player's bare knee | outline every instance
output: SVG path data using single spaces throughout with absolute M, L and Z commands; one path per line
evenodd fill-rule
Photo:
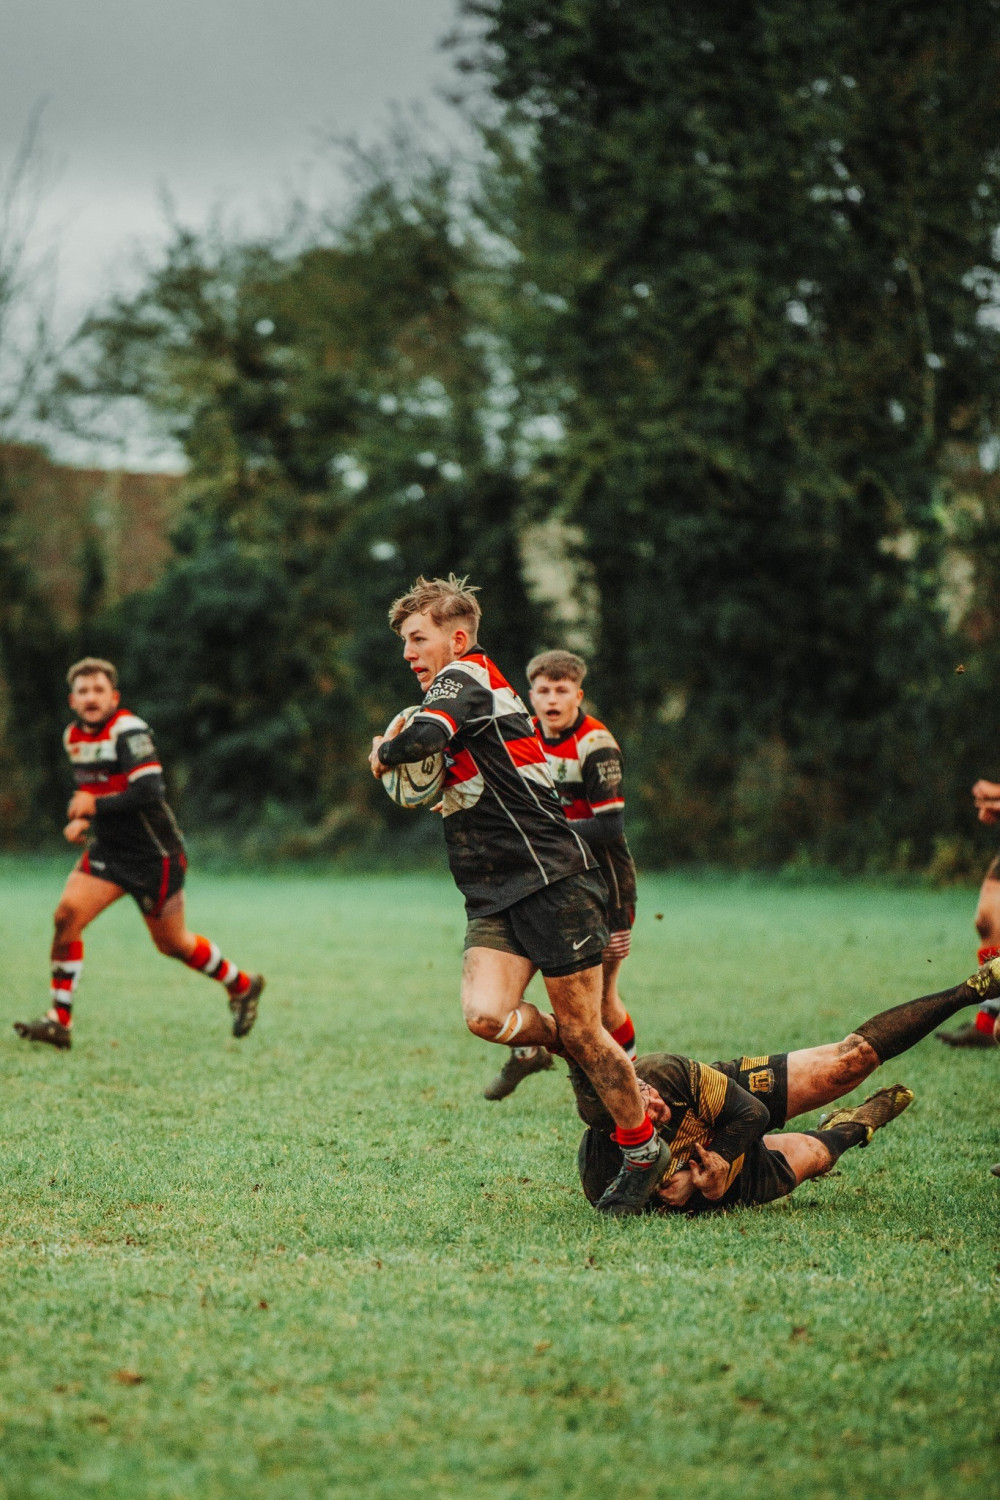
M 504 1019 L 492 1014 L 485 1014 L 478 1011 L 470 1011 L 465 1014 L 465 1020 L 467 1027 L 472 1034 L 486 1041 L 495 1041 L 499 1039 L 499 1034 L 504 1026 Z
M 61 900 L 55 910 L 53 918 L 54 932 L 54 938 L 57 943 L 67 941 L 78 928 L 79 914 L 74 907 L 67 902 Z
M 863 1037 L 855 1032 L 847 1036 L 838 1046 L 838 1062 L 844 1078 L 860 1082 L 881 1065 L 881 1060 L 871 1044 Z

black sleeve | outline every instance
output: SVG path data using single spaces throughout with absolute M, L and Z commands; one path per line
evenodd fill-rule
M 766 1133 L 770 1123 L 770 1115 L 765 1105 L 730 1078 L 727 1082 L 724 1100 L 717 1116 L 710 1149 L 731 1164 L 745 1153 L 749 1146 Z
M 141 724 L 121 734 L 117 743 L 118 769 L 127 775 L 129 784 L 124 791 L 97 798 L 95 817 L 100 818 L 134 810 L 165 800 L 164 778 L 153 739 L 147 727 Z
M 400 734 L 382 744 L 379 749 L 378 758 L 383 765 L 392 766 L 408 763 L 419 762 L 444 749 L 449 737 L 446 728 L 436 720 L 415 718 Z
M 624 811 L 619 811 L 576 821 L 572 825 L 589 846 L 595 847 L 609 844 L 624 838 Z
M 578 1114 L 585 1124 L 601 1130 L 613 1131 L 616 1123 L 597 1093 L 591 1081 L 578 1063 L 568 1058 L 569 1074 L 576 1100 Z
M 138 809 L 165 800 L 166 790 L 162 773 L 151 772 L 134 781 L 123 792 L 97 797 L 95 817 L 98 821 L 103 818 Z

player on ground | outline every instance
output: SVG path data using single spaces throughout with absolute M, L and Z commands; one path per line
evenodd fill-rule
M 444 751 L 447 769 L 441 809 L 452 874 L 466 901 L 468 920 L 462 981 L 462 1008 L 469 1030 L 488 1041 L 564 1049 L 584 1068 L 613 1123 L 618 1162 L 596 1206 L 613 1215 L 639 1213 L 665 1172 L 669 1157 L 646 1112 L 630 1061 L 601 1025 L 602 953 L 609 941 L 605 918 L 606 890 L 585 842 L 574 832 L 563 814 L 545 757 L 523 703 L 477 642 L 481 611 L 473 589 L 453 575 L 447 579 L 421 579 L 390 609 L 390 624 L 404 641 L 404 655 L 425 693 L 419 714 L 394 738 L 374 737 L 370 759 L 373 775 Z M 554 1014 L 544 1014 L 523 999 L 525 987 L 537 968 L 541 970 Z
M 912 1102 L 912 1092 L 900 1083 L 878 1090 L 858 1107 L 835 1110 L 821 1117 L 816 1131 L 782 1132 L 787 1120 L 829 1104 L 853 1090 L 881 1065 L 908 1050 L 956 1012 L 988 996 L 1000 995 L 1000 960 L 994 960 L 957 988 L 904 1003 L 870 1018 L 841 1042 L 787 1053 L 764 1054 L 708 1065 L 674 1054 L 649 1054 L 635 1062 L 650 1114 L 673 1155 L 669 1168 L 648 1206 L 659 1211 L 701 1212 L 768 1202 L 792 1192 L 800 1183 L 828 1172 L 846 1149 L 869 1144 L 875 1130 L 890 1122 Z M 616 1169 L 610 1120 L 583 1073 L 571 1061 L 570 1072 L 579 1112 L 587 1127 L 577 1156 L 582 1184 L 590 1202 L 598 1197 Z
M 582 709 L 587 662 L 572 652 L 555 649 L 535 656 L 526 667 L 535 722 L 567 820 L 586 842 L 608 887 L 609 942 L 602 955 L 603 981 L 602 1018 L 605 1027 L 633 1061 L 636 1054 L 634 1026 L 618 992 L 618 973 L 629 952 L 636 900 L 636 871 L 624 832 L 624 791 L 621 749 L 605 725 Z M 515 1047 L 499 1073 L 484 1092 L 487 1099 L 498 1100 L 510 1095 L 526 1075 L 553 1067 L 551 1054 L 542 1047 Z
M 246 1036 L 253 1027 L 264 982 L 261 976 L 245 972 L 223 957 L 216 944 L 186 927 L 183 888 L 186 866 L 182 836 L 166 800 L 162 769 L 147 723 L 120 706 L 116 669 L 109 661 L 88 657 L 73 665 L 67 675 L 74 720 L 63 736 L 77 788 L 68 807 L 67 842 L 89 846 L 69 876 L 54 917 L 55 931 L 51 952 L 51 1007 L 36 1021 L 14 1024 L 19 1036 L 67 1050 L 71 1046 L 73 1000 L 83 967 L 83 931 L 100 913 L 127 893 L 137 902 L 157 949 L 224 984 L 228 994 L 234 1037 Z
M 1000 955 L 1000 855 L 990 864 L 980 890 L 975 918 L 975 926 L 980 938 L 978 961 L 980 965 Z M 992 1048 L 1000 1038 L 1000 1004 L 992 1000 L 983 1004 L 974 1019 L 953 1030 L 939 1033 L 939 1039 L 947 1045 L 962 1048 Z M 1000 821 L 1000 785 L 980 778 L 971 790 L 979 821 L 990 825 Z

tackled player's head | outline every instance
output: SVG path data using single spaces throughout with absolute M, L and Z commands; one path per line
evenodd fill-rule
M 441 670 L 477 644 L 481 608 L 475 596 L 479 589 L 451 573 L 447 579 L 419 577 L 409 592 L 393 602 L 389 612 L 390 627 L 404 640 L 404 657 L 425 689 Z
M 556 733 L 570 728 L 575 721 L 584 696 L 583 683 L 587 670 L 587 664 L 581 657 L 567 650 L 551 650 L 539 654 L 532 658 L 526 669 L 529 682 L 531 703 L 543 728 L 551 739 Z
M 117 689 L 117 670 L 109 660 L 93 657 L 85 657 L 71 666 L 66 674 L 70 690 L 69 704 L 76 716 L 87 725 L 94 726 L 101 724 L 115 712 L 120 702 L 120 695 Z

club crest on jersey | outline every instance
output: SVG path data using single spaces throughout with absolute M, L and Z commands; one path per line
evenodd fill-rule
M 748 1090 L 753 1093 L 763 1094 L 772 1092 L 774 1085 L 774 1071 L 768 1067 L 752 1071 L 748 1077 Z

